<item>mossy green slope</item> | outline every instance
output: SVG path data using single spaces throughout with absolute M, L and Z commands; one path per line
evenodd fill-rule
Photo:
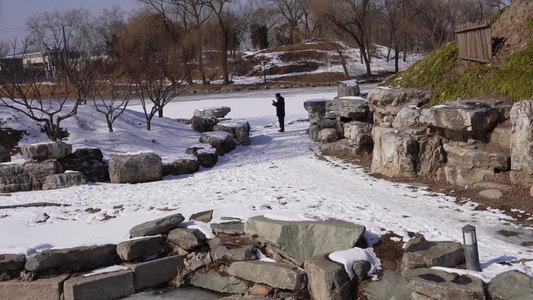
M 499 67 L 475 62 L 462 62 L 459 67 L 458 50 L 458 43 L 455 41 L 444 46 L 413 65 L 408 69 L 393 76 L 386 81 L 384 85 L 415 88 L 427 87 L 435 91 L 430 104 L 434 105 L 459 98 L 468 98 L 490 94 L 507 96 L 516 101 L 533 99 L 533 43 L 529 43 L 525 50 L 513 54 L 506 58 Z

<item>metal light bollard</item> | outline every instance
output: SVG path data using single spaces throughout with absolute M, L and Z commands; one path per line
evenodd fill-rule
M 462 228 L 463 234 L 463 244 L 465 255 L 466 265 L 468 270 L 481 271 L 481 267 L 480 267 L 478 250 L 477 243 L 476 228 L 471 225 L 467 225 Z

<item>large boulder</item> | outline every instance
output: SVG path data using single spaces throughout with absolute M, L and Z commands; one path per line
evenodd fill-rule
M 191 279 L 191 283 L 193 286 L 227 294 L 244 294 L 248 290 L 248 286 L 241 280 L 233 276 L 224 277 L 212 270 L 207 273 L 198 273 Z
M 327 100 L 323 99 L 318 99 L 316 100 L 308 100 L 304 102 L 304 108 L 308 113 L 310 124 L 315 124 L 320 120 L 324 118 L 326 113 L 326 104 Z
M 323 155 L 334 156 L 344 158 L 349 157 L 354 158 L 358 155 L 362 153 L 361 148 L 350 145 L 348 139 L 342 139 L 335 142 L 325 143 L 320 143 L 319 147 Z
M 298 290 L 305 286 L 305 273 L 302 269 L 290 264 L 256 261 L 240 261 L 232 263 L 226 271 L 228 274 L 253 282 L 265 284 L 275 288 L 290 290 Z
M 175 278 L 178 273 L 178 269 L 182 270 L 184 266 L 183 262 L 184 258 L 181 256 L 169 256 L 167 257 L 140 263 L 126 263 L 126 265 L 134 274 L 135 291 L 141 291 L 150 288 L 158 287 L 170 283 Z
M 511 151 L 511 145 L 512 129 L 511 127 L 507 128 L 508 127 L 501 125 L 503 126 L 497 125 L 490 134 L 490 142 L 491 144 L 496 145 L 504 149 L 509 149 L 507 150 Z
M 213 210 L 206 210 L 208 211 L 203 211 L 196 213 L 192 214 L 189 218 L 189 220 L 192 220 L 207 223 L 211 222 L 211 221 L 213 217 Z
M 204 245 L 207 243 L 207 239 L 205 235 L 201 231 L 197 229 L 178 228 L 169 232 L 167 239 L 167 243 L 179 246 L 181 248 L 187 251 L 190 251 L 194 249 Z
M 412 299 L 436 299 L 434 300 L 455 299 L 485 300 L 485 290 L 483 281 L 477 277 L 466 275 L 460 275 L 453 273 L 449 273 L 441 270 L 429 269 L 416 269 L 403 273 L 409 280 L 408 288 L 412 291 Z
M 107 164 L 103 160 L 103 155 L 101 149 L 91 148 L 84 149 L 78 149 L 72 153 L 63 158 L 58 159 L 63 166 L 65 170 L 69 170 L 82 172 L 86 177 L 88 181 L 95 182 L 104 182 L 109 181 L 109 172 Z
M 72 146 L 64 142 L 58 141 L 60 142 L 50 142 L 46 143 L 29 145 L 21 147 L 21 151 L 23 156 L 26 161 L 31 162 L 39 162 L 48 159 L 52 158 L 57 159 L 65 157 L 72 152 Z
M 344 129 L 344 123 L 336 119 L 329 119 L 325 118 L 318 121 L 316 125 L 319 132 L 323 130 L 324 129 L 334 129 L 338 132 L 340 137 L 343 137 Z
M 340 220 L 322 221 L 286 221 L 274 220 L 261 216 L 249 218 L 245 224 L 245 231 L 248 236 L 257 236 L 259 240 L 272 246 L 279 251 L 281 255 L 292 261 L 301 267 L 306 259 L 313 256 L 326 253 L 353 248 L 359 241 L 360 243 L 366 227 Z
M 110 179 L 111 183 L 139 183 L 157 181 L 162 179 L 162 161 L 161 157 L 154 153 L 143 153 L 135 155 L 111 155 L 110 158 L 109 165 Z
M 215 107 L 203 108 L 195 109 L 194 114 L 194 116 L 208 116 L 218 118 L 224 118 L 227 114 L 231 112 L 231 108 L 226 106 L 221 106 L 219 107 Z
M 489 142 L 488 134 L 497 124 L 508 109 L 499 101 L 495 101 L 475 99 L 459 99 L 459 100 L 448 102 L 423 110 L 422 114 L 426 121 L 431 127 L 436 129 L 437 133 L 451 140 L 458 141 L 466 141 L 471 138 L 485 142 Z
M 412 292 L 408 287 L 408 280 L 401 275 L 391 270 L 385 270 L 382 277 L 380 281 L 373 281 L 368 284 L 363 290 L 363 295 L 369 300 L 389 300 L 393 299 L 398 300 L 412 300 L 411 296 Z
M 475 169 L 471 170 L 458 168 L 450 165 L 447 165 L 444 169 L 444 176 L 447 182 L 454 185 L 459 186 L 465 186 L 481 182 L 486 182 L 495 180 L 495 175 L 494 171 L 490 170 L 482 169 Z
M 360 95 L 360 89 L 357 80 L 351 80 L 349 81 L 341 82 L 338 87 L 337 97 L 341 97 L 358 96 Z
M 417 170 L 417 175 L 422 176 L 431 176 L 436 174 L 436 172 L 444 167 L 446 160 L 446 156 L 445 152 L 443 148 L 442 140 L 439 136 L 433 135 L 416 135 L 419 145 L 419 154 Z
M 464 251 L 461 243 L 455 242 L 438 242 L 428 241 L 423 237 L 418 237 L 407 242 L 404 255 L 402 261 L 401 267 L 404 272 L 409 269 L 437 267 L 436 266 L 453 268 L 463 263 L 464 261 Z
M 21 270 L 23 272 L 26 261 L 26 256 L 23 254 L 0 254 L 0 282 L 9 280 L 16 277 L 20 276 Z M 1 299 L 1 294 L 0 297 Z
M 364 122 L 355 122 L 344 123 L 344 135 L 347 139 L 349 144 L 354 150 L 355 154 L 371 153 L 373 149 L 372 126 L 371 124 Z
M 211 145 L 207 146 L 207 148 L 202 145 L 198 146 L 194 146 L 186 149 L 186 153 L 194 155 L 197 159 L 199 163 L 202 167 L 209 168 L 211 168 L 215 166 L 218 161 L 218 153 L 217 149 L 210 146 Z
M 219 261 L 225 263 L 231 263 L 237 261 L 256 260 L 256 247 L 252 245 L 244 246 L 241 247 L 233 243 L 223 241 L 219 238 L 215 238 L 208 241 L 210 249 L 211 256 L 214 261 Z
M 137 225 L 130 229 L 130 237 L 141 237 L 145 236 L 161 234 L 169 231 L 178 227 L 179 224 L 185 220 L 182 214 L 178 213 L 164 217 Z
M 199 171 L 200 164 L 197 158 L 193 156 L 189 158 L 178 159 L 169 164 L 164 164 L 162 167 L 162 176 L 171 175 L 176 175 L 191 174 Z
M 55 174 L 63 173 L 63 167 L 57 160 L 53 159 L 48 160 L 37 163 L 27 163 L 23 165 L 13 164 L 0 164 L 0 192 L 8 193 L 12 192 L 25 191 L 40 190 L 45 182 L 48 176 Z
M 515 270 L 511 270 L 500 274 L 493 278 L 489 285 L 488 290 L 493 299 L 516 300 L 531 299 L 533 292 L 533 278 L 521 272 Z
M 462 145 L 444 144 L 443 147 L 447 155 L 447 165 L 445 168 L 446 180 L 450 183 L 461 186 L 468 185 L 475 183 L 494 180 L 495 173 L 502 171 L 508 171 L 510 168 L 510 159 L 508 154 L 480 149 L 475 145 Z
M 447 155 L 448 164 L 465 169 L 485 169 L 499 172 L 504 171 L 508 171 L 510 168 L 510 158 L 507 153 L 497 152 L 486 150 L 483 149 L 474 144 L 453 144 L 450 143 L 442 145 Z
M 165 246 L 163 238 L 159 236 L 155 236 L 151 237 L 141 238 L 120 242 L 116 247 L 116 251 L 120 258 L 124 261 L 144 261 L 148 260 L 155 259 L 165 254 Z
M 0 163 L 9 162 L 11 161 L 11 156 L 9 152 L 4 147 L 0 145 Z
M 337 130 L 332 128 L 323 128 L 318 134 L 318 141 L 322 143 L 330 143 L 338 141 L 340 138 L 340 136 Z
M 330 300 L 337 299 L 350 299 L 350 296 L 354 291 L 357 286 L 359 278 L 355 278 L 355 280 L 351 280 L 344 268 L 343 265 L 328 259 L 328 253 L 311 257 L 305 261 L 304 268 L 307 275 L 307 282 L 309 293 L 312 299 Z
M 42 187 L 43 190 L 59 189 L 74 186 L 87 184 L 87 179 L 83 173 L 74 171 L 67 171 L 69 172 L 58 174 L 48 175 Z
M 63 285 L 63 294 L 61 299 L 68 300 L 82 300 L 105 299 L 121 299 L 129 296 L 135 294 L 134 277 L 134 273 L 130 270 L 119 270 L 119 271 L 88 276 L 80 276 L 72 277 L 65 281 Z
M 402 130 L 375 126 L 372 130 L 372 134 L 374 142 L 371 171 L 390 177 L 412 177 L 418 175 L 426 176 L 435 174 L 435 172 L 443 167 L 446 159 L 441 137 L 435 135 L 423 134 L 415 128 L 406 128 Z
M 401 109 L 396 116 L 392 124 L 392 128 L 401 129 L 409 127 L 427 126 L 426 121 L 422 116 L 422 109 L 416 106 L 406 106 Z
M 229 120 L 221 122 L 214 126 L 213 129 L 215 131 L 224 131 L 232 134 L 234 138 L 239 144 L 244 145 L 251 145 L 250 132 L 250 126 L 247 120 L 241 119 L 239 120 Z
M 210 226 L 213 231 L 216 235 L 222 234 L 231 235 L 243 235 L 245 234 L 244 227 L 244 223 L 240 221 L 225 221 L 227 222 L 219 223 L 211 223 Z
M 197 158 L 201 166 L 205 168 L 212 168 L 217 164 L 218 160 L 218 154 L 215 148 L 211 148 L 213 149 L 202 149 L 198 151 L 195 155 Z
M 26 258 L 25 255 L 21 254 L 0 254 L 0 270 L 5 271 L 5 270 L 10 271 L 17 270 L 21 271 L 23 269 L 26 262 Z
M 511 110 L 512 135 L 511 136 L 511 172 L 510 177 L 512 182 L 518 184 L 525 186 L 529 186 L 533 185 L 533 155 L 530 154 L 533 153 L 533 100 L 526 100 L 514 104 Z
M 207 132 L 202 134 L 200 138 L 201 143 L 209 144 L 217 150 L 217 154 L 221 156 L 232 151 L 236 149 L 236 142 L 231 133 L 223 131 L 219 132 Z
M 369 107 L 373 114 L 374 123 L 379 126 L 387 127 L 391 126 L 396 116 L 402 108 L 409 106 L 421 107 L 429 102 L 432 96 L 432 92 L 414 89 L 393 88 L 389 87 L 379 87 L 372 90 L 368 93 L 367 99 L 369 102 Z
M 358 121 L 366 121 L 370 119 L 370 114 L 368 102 L 367 100 L 361 97 L 340 97 L 333 100 L 328 100 L 326 103 L 326 111 L 330 114 L 332 114 L 337 117 L 345 118 L 349 120 Z
M 191 121 L 191 125 L 192 129 L 198 132 L 204 132 L 213 131 L 213 128 L 217 123 L 218 122 L 216 118 L 211 116 L 194 116 Z
M 25 265 L 25 269 L 32 272 L 57 271 L 61 273 L 79 272 L 91 270 L 105 266 L 113 265 L 120 261 L 116 252 L 116 245 L 112 244 L 107 244 L 107 245 L 88 247 L 81 247 L 62 249 L 55 249 L 45 250 L 28 259 Z
M 373 138 L 374 142 L 371 171 L 390 177 L 411 177 L 416 176 L 418 168 L 419 162 L 420 145 L 417 139 L 411 135 L 387 128 L 379 127 L 374 127 L 373 132 Z
M 308 132 L 309 137 L 312 141 L 319 142 L 318 135 L 320 131 L 318 128 L 317 124 L 311 124 L 309 128 L 307 134 Z

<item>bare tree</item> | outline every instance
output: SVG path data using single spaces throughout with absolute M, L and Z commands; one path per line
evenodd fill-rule
M 324 12 L 324 16 L 336 26 L 350 36 L 357 44 L 360 50 L 361 56 L 366 67 L 366 72 L 369 77 L 371 75 L 370 56 L 368 49 L 370 19 L 372 18 L 372 6 L 375 0 L 332 0 L 328 5 L 322 6 Z
M 211 16 L 212 12 L 206 4 L 205 1 L 193 0 L 182 0 L 180 1 L 174 0 L 183 13 L 183 20 L 184 25 L 190 28 L 188 37 L 191 45 L 193 47 L 196 58 L 198 62 L 198 70 L 200 73 L 203 85 L 207 85 L 207 81 L 204 64 L 203 53 L 205 40 L 204 39 L 204 24 L 208 21 Z M 192 18 L 193 20 L 187 21 L 188 18 Z
M 51 67 L 54 73 L 54 77 L 60 73 L 67 82 L 68 70 L 74 69 L 69 66 L 72 59 L 82 59 L 76 61 L 77 67 L 82 63 L 95 56 L 105 54 L 98 50 L 103 48 L 97 30 L 94 17 L 85 9 L 76 9 L 74 10 L 57 11 L 53 13 L 46 12 L 32 16 L 27 20 L 26 25 L 29 30 L 29 39 L 34 48 L 49 57 Z
M 207 4 L 211 9 L 213 13 L 214 23 L 210 24 L 211 33 L 208 33 L 214 40 L 220 59 L 220 63 L 223 75 L 223 81 L 224 85 L 230 84 L 229 71 L 229 54 L 237 48 L 243 33 L 246 29 L 251 15 L 250 7 L 239 6 L 237 5 L 232 11 L 229 6 L 232 2 L 228 0 L 210 0 Z
M 404 18 L 406 17 L 405 10 L 406 0 L 384 0 L 381 7 L 381 13 L 385 29 L 388 33 L 388 37 L 387 46 L 389 47 L 389 51 L 387 56 L 387 60 L 389 59 L 391 50 L 394 49 L 395 72 L 399 72 L 399 63 L 400 41 L 400 37 L 405 34 L 402 31 L 402 23 L 408 21 Z
M 133 78 L 129 78 L 125 81 L 121 80 L 120 72 L 121 66 L 118 66 L 108 61 L 105 65 L 101 79 L 99 92 L 96 96 L 92 98 L 94 104 L 97 111 L 105 116 L 109 132 L 113 132 L 113 125 L 114 123 L 126 109 L 128 104 L 135 94 L 136 88 L 135 83 Z
M 36 73 L 25 73 L 22 67 L 13 72 L 0 72 L 0 81 L 3 85 L 0 89 L 0 107 L 12 109 L 25 115 L 37 122 L 43 124 L 43 130 L 53 142 L 63 137 L 63 131 L 60 126 L 62 121 L 75 115 L 79 106 L 83 102 L 78 100 L 72 101 L 67 100 L 72 96 L 84 95 L 88 94 L 82 90 L 89 87 L 89 85 L 84 85 L 80 82 L 78 88 L 74 88 L 70 85 L 50 84 L 44 84 L 39 81 Z M 23 46 L 23 53 L 27 53 L 27 44 Z
M 9 43 L 4 41 L 5 40 L 0 40 L 0 58 L 3 57 L 4 57 L 8 54 L 10 49 L 10 45 Z
M 274 40 L 272 32 L 275 25 L 279 23 L 280 18 L 268 4 L 268 2 L 259 2 L 254 9 L 250 18 L 250 24 L 258 24 L 261 26 L 266 26 L 268 33 L 268 40 L 270 40 L 272 45 Z
M 275 8 L 277 13 L 281 15 L 286 22 L 286 25 L 288 33 L 288 44 L 295 44 L 295 33 L 300 23 L 302 18 L 308 11 L 304 10 L 304 6 L 301 5 L 305 3 L 305 8 L 308 9 L 310 4 L 309 1 L 299 0 L 269 0 Z
M 92 59 L 90 55 L 92 42 L 90 32 L 90 15 L 84 10 L 75 10 L 52 14 L 47 13 L 29 18 L 27 24 L 30 30 L 31 40 L 26 40 L 22 46 L 24 53 L 20 56 L 21 61 L 25 61 L 25 57 L 28 53 L 30 45 L 42 53 L 42 63 L 55 62 L 60 68 L 62 76 L 57 77 L 54 82 L 42 84 L 39 72 L 35 72 L 30 69 L 25 69 L 21 66 L 16 72 L 3 72 L 1 80 L 3 84 L 0 93 L 1 101 L 0 106 L 15 110 L 24 114 L 39 123 L 43 123 L 43 129 L 50 139 L 55 141 L 62 138 L 63 132 L 60 126 L 62 121 L 75 115 L 79 106 L 95 95 L 97 79 L 100 75 L 102 63 L 102 59 Z M 82 51 L 73 51 L 77 48 L 86 50 Z M 15 42 L 12 48 L 17 48 Z
M 99 53 L 104 53 L 112 57 L 116 55 L 114 48 L 116 42 L 118 37 L 122 32 L 125 28 L 126 24 L 125 16 L 125 12 L 121 10 L 119 6 L 115 6 L 111 9 L 104 9 L 101 15 L 96 18 L 95 23 L 95 32 L 96 30 L 95 38 L 99 40 L 97 44 L 98 47 L 96 51 Z
M 198 62 L 197 68 L 200 74 L 203 84 L 207 85 L 207 79 L 205 74 L 205 70 L 203 52 L 205 40 L 204 25 L 210 18 L 212 11 L 208 5 L 206 0 L 138 0 L 144 3 L 151 9 L 162 16 L 164 23 L 164 27 L 175 41 L 177 46 L 181 47 L 183 52 L 183 60 L 187 62 L 185 66 L 193 66 L 188 62 L 194 59 Z M 192 83 L 192 78 L 189 78 L 189 82 Z M 189 74 L 194 70 L 190 69 Z
M 182 59 L 180 48 L 175 48 L 175 44 L 168 31 L 163 30 L 164 22 L 161 15 L 147 11 L 137 14 L 129 23 L 120 38 L 117 47 L 119 63 L 125 68 L 126 75 L 135 81 L 136 92 L 140 99 L 147 122 L 146 126 L 147 130 L 151 130 L 151 121 L 156 114 L 162 118 L 164 114 L 164 107 L 173 99 L 182 92 L 185 80 L 188 76 L 187 70 Z

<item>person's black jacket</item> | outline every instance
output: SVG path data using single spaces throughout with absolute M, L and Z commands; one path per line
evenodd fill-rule
M 276 115 L 279 117 L 284 117 L 285 115 L 285 103 L 284 98 L 280 96 L 277 100 L 273 105 L 277 106 L 276 107 Z

